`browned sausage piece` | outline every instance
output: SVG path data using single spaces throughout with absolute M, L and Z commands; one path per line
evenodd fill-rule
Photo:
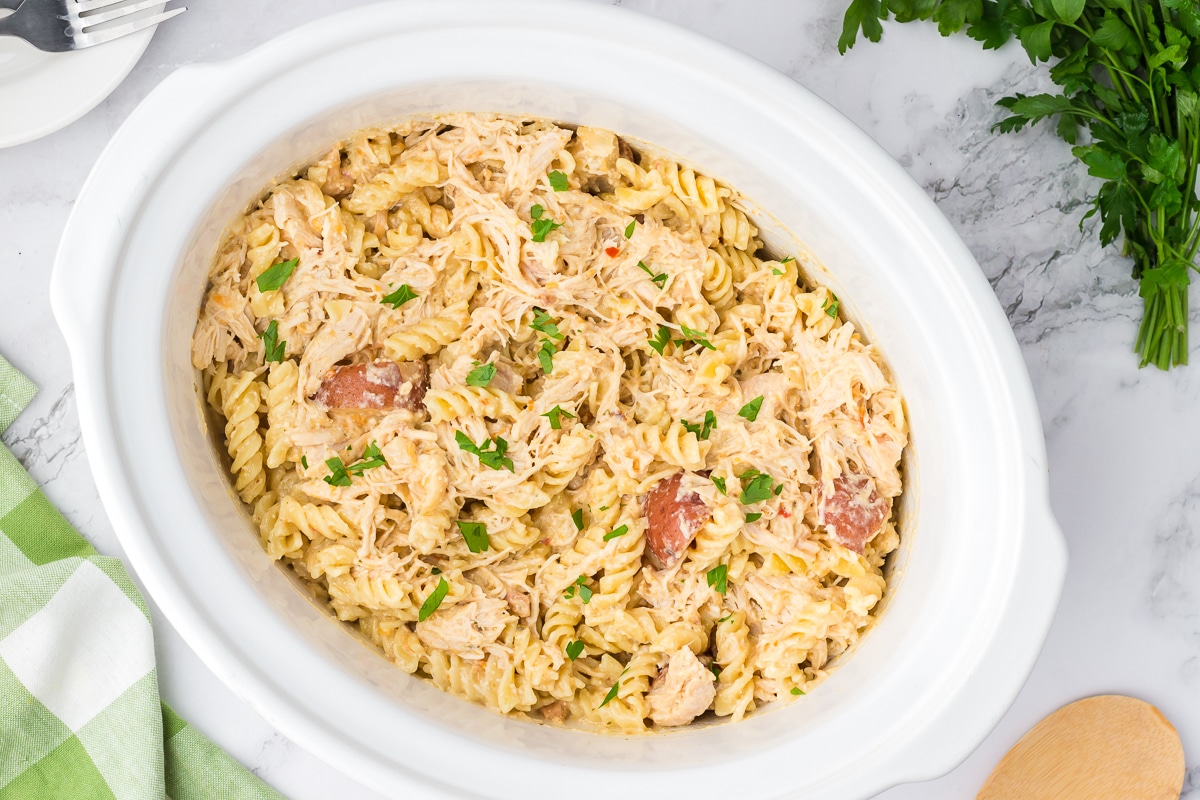
M 569 716 L 569 706 L 563 701 L 559 700 L 542 707 L 540 711 L 542 718 L 551 723 L 564 723 Z
M 618 136 L 617 138 L 618 152 L 619 158 L 625 159 L 630 161 L 634 161 L 634 151 L 627 141 Z
M 646 536 L 649 553 L 660 568 L 670 568 L 679 562 L 700 528 L 710 517 L 709 510 L 699 495 L 689 491 L 680 491 L 682 471 L 659 482 L 647 495 L 644 510 L 647 526 Z
M 332 409 L 386 409 L 403 408 L 415 411 L 423 409 L 423 399 L 427 386 L 427 372 L 424 362 L 418 361 L 399 363 L 383 360 L 373 362 L 335 367 L 327 374 L 313 399 L 324 407 Z
M 823 498 L 819 507 L 819 522 L 825 526 L 833 538 L 845 547 L 860 554 L 864 552 L 864 545 L 878 533 L 891 511 L 891 499 L 879 497 L 873 479 L 868 476 L 846 473 L 833 480 L 834 489 L 832 494 Z

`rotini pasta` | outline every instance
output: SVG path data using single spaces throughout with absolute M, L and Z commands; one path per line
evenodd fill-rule
M 904 488 L 900 465 L 908 437 L 902 399 L 878 353 L 845 317 L 830 290 L 807 283 L 801 261 L 763 252 L 758 230 L 737 192 L 687 165 L 636 150 L 611 131 L 466 113 L 359 132 L 293 177 L 274 185 L 257 205 L 229 225 L 216 255 L 192 345 L 204 399 L 220 417 L 233 487 L 246 505 L 267 555 L 293 571 L 338 619 L 355 627 L 401 669 L 469 700 L 532 720 L 630 732 L 685 724 L 706 713 L 738 720 L 767 703 L 803 697 L 866 631 L 888 586 L 883 568 L 900 541 L 892 506 Z

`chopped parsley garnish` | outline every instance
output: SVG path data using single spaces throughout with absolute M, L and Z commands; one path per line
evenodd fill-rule
M 604 506 L 599 507 L 599 511 L 603 512 L 609 509 L 609 506 L 606 505 Z
M 579 508 L 572 512 L 571 517 L 573 523 L 577 530 L 582 531 L 584 527 L 583 514 L 583 509 Z
M 584 605 L 589 603 L 594 594 L 592 589 L 586 585 L 588 578 L 586 575 L 580 575 L 564 592 L 564 597 L 569 599 L 574 597 L 577 591 Z
M 754 512 L 745 514 L 745 523 L 751 523 L 756 521 L 762 517 L 762 513 L 758 512 Z
M 688 431 L 695 434 L 699 440 L 707 440 L 713 428 L 715 428 L 717 423 L 715 415 L 713 411 L 707 410 L 702 423 L 697 423 L 693 424 L 681 419 L 680 424 Z
M 709 668 L 713 675 L 715 679 L 719 678 L 722 669 L 719 665 L 715 663 L 710 663 Z
M 783 490 L 783 486 L 781 483 L 775 485 L 773 492 L 774 495 L 779 496 Z
M 545 374 L 550 375 L 553 371 L 553 356 L 557 351 L 552 341 L 548 339 L 542 341 L 541 345 L 537 353 L 539 362 Z
M 627 525 L 623 524 L 603 536 L 603 541 L 607 541 L 625 535 L 629 529 Z
M 822 303 L 822 307 L 825 311 L 827 315 L 833 318 L 837 318 L 839 307 L 839 301 L 836 296 L 831 294 L 832 300 L 831 303 L 828 299 Z
M 376 442 L 372 442 L 363 453 L 363 458 L 347 467 L 340 457 L 333 457 L 325 462 L 331 471 L 331 475 L 324 477 L 324 481 L 333 486 L 351 486 L 351 475 L 361 476 L 366 470 L 386 466 L 386 460 L 379 449 Z M 306 461 L 302 456 L 302 462 L 307 469 Z
M 545 212 L 543 208 L 540 204 L 536 204 L 531 207 L 530 214 L 533 221 L 531 224 L 532 241 L 537 242 L 544 242 L 547 235 L 553 230 L 562 226 L 562 222 L 561 224 L 543 216 Z
M 510 472 L 515 472 L 513 461 L 505 455 L 509 445 L 506 440 L 498 436 L 492 438 L 484 439 L 479 445 L 475 445 L 468 436 L 461 431 L 455 431 L 455 440 L 461 449 L 478 457 L 481 463 L 493 469 L 507 468 Z
M 545 311 L 538 308 L 533 308 L 533 320 L 530 324 L 531 328 L 539 332 L 556 341 L 562 340 L 564 336 L 560 331 L 554 319 Z
M 716 350 L 715 346 L 709 341 L 705 332 L 696 330 L 685 326 L 681 326 L 681 337 L 675 340 L 677 344 L 681 344 L 689 342 L 697 343 L 706 349 L 711 350 Z
M 748 421 L 753 422 L 755 421 L 763 403 L 765 397 L 760 395 L 743 406 L 738 412 L 738 416 L 742 417 Z
M 476 367 L 470 371 L 466 377 L 466 385 L 476 387 L 487 387 L 495 375 L 497 370 L 494 364 L 483 364 Z
M 745 484 L 740 497 L 740 502 L 747 505 L 769 499 L 772 495 L 774 482 L 770 475 L 760 472 L 755 469 L 750 469 L 738 476 L 743 481 L 749 481 Z
M 419 611 L 419 621 L 422 622 L 429 618 L 439 607 L 449 591 L 449 584 L 444 577 L 439 577 L 439 583 L 432 593 L 424 601 Z
M 381 303 L 391 305 L 393 309 L 397 309 L 404 304 L 419 296 L 408 284 L 402 284 L 398 289 L 382 298 Z
M 575 640 L 568 643 L 565 648 L 566 654 L 571 661 L 576 660 L 582 653 L 584 649 L 584 643 L 579 640 Z
M 351 474 L 360 475 L 367 470 L 383 466 L 387 463 L 376 442 L 372 441 L 370 445 L 365 449 L 361 460 L 346 468 Z
M 304 469 L 308 469 L 308 464 L 306 455 L 302 455 L 301 460 L 301 464 Z
M 344 464 L 340 458 L 335 456 L 325 462 L 331 471 L 330 475 L 323 478 L 325 482 L 333 486 L 350 486 L 352 482 Z
M 798 687 L 791 687 L 790 693 L 795 696 L 800 696 L 806 694 Z
M 794 256 L 789 255 L 784 258 L 779 262 L 782 264 L 787 264 L 795 260 Z
M 772 271 L 771 269 L 773 275 L 780 276 L 784 275 L 784 271 L 777 268 L 772 268 Z
M 715 475 L 710 478 L 718 490 L 723 495 L 727 495 L 727 491 L 725 478 L 716 476 Z
M 436 567 L 432 567 L 431 570 L 431 574 L 436 575 L 438 575 L 442 574 L 442 570 L 440 568 Z
M 264 362 L 282 362 L 284 352 L 286 345 L 286 341 L 278 341 L 278 324 L 276 320 L 272 320 L 269 324 L 264 332 L 260 334 L 260 338 L 263 340 L 265 353 L 264 358 Z
M 568 176 L 563 172 L 555 170 L 548 173 L 549 182 L 553 190 L 557 192 L 565 191 L 569 189 Z
M 717 621 L 718 624 L 731 620 L 733 615 L 730 613 L 719 619 Z
M 636 224 L 636 220 L 632 220 L 629 224 L 624 231 L 624 235 L 626 239 L 630 239 L 635 231 Z
M 619 679 L 612 687 L 606 695 L 598 708 L 602 708 L 618 696 L 620 685 Z
M 726 564 L 721 564 L 707 572 L 706 577 L 708 586 L 713 587 L 715 591 L 723 595 L 727 593 L 727 574 L 728 568 Z
M 671 331 L 666 325 L 660 325 L 657 332 L 656 336 L 650 339 L 649 343 L 652 348 L 661 355 L 663 355 L 665 348 L 671 341 Z
M 490 542 L 485 523 L 481 522 L 455 521 L 471 553 L 483 553 L 489 549 Z
M 274 291 L 280 289 L 291 275 L 298 264 L 298 257 L 271 266 L 257 277 L 256 282 L 260 292 Z
M 571 419 L 575 419 L 575 415 L 563 409 L 558 404 L 549 411 L 541 415 L 549 419 L 552 430 L 561 430 L 561 419 L 564 417 Z M 550 370 L 546 370 L 548 374 Z
M 658 285 L 660 289 L 665 287 L 665 283 L 667 279 L 666 273 L 661 273 L 655 274 L 643 261 L 639 261 L 637 266 L 644 271 L 650 276 L 651 281 Z

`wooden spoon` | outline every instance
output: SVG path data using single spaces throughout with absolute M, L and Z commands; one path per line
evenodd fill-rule
M 1134 698 L 1111 695 L 1091 697 L 1065 706 L 1041 721 L 1006 754 L 978 793 L 977 800 L 1179 800 L 1185 775 L 1185 759 L 1178 733 L 1157 708 Z

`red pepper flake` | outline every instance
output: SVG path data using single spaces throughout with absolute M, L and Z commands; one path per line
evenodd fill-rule
M 615 247 L 607 247 L 605 253 L 610 257 L 616 257 L 620 252 L 619 248 Z

